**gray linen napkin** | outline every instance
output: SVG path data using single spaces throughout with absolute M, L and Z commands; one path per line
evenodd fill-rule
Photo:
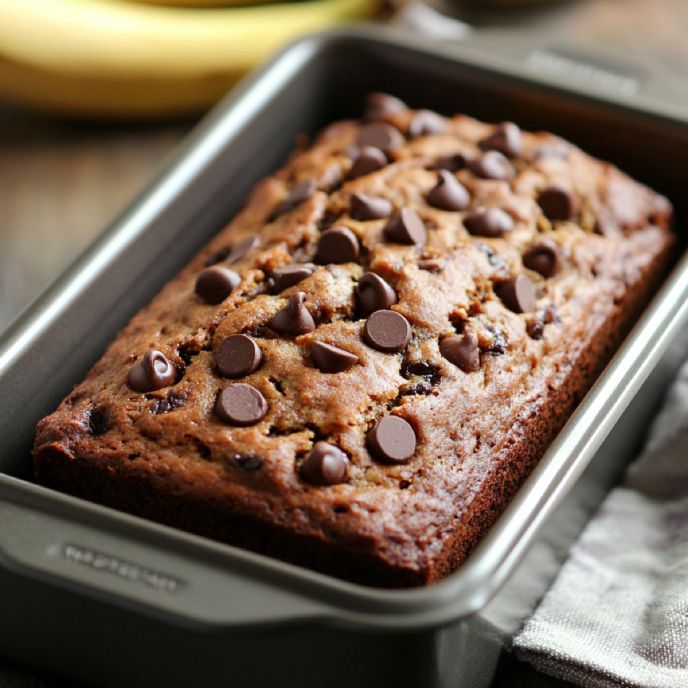
M 632 464 L 622 485 L 610 493 L 575 545 L 554 583 L 514 641 L 516 655 L 544 672 L 589 687 L 688 688 L 688 363 L 684 365 L 651 428 L 647 443 L 640 457 Z

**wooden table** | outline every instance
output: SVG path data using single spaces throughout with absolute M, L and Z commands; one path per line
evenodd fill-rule
M 59 121 L 35 116 L 0 103 L 0 332 L 24 306 L 39 294 L 144 186 L 164 157 L 192 126 L 192 121 L 160 125 L 99 125 Z M 494 684 L 495 688 L 562 688 L 568 684 L 539 675 L 528 667 L 511 660 L 505 661 Z M 67 684 L 58 679 L 34 675 L 28 670 L 0 660 L 0 688 L 56 688 Z

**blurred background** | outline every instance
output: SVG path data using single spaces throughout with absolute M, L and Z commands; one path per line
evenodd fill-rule
M 356 21 L 386 22 L 426 36 L 439 45 L 460 41 L 499 36 L 542 50 L 544 68 L 567 68 L 566 56 L 612 67 L 611 71 L 629 75 L 628 89 L 641 80 L 646 69 L 662 74 L 688 106 L 688 0 L 285 0 L 263 5 L 264 0 L 0 0 L 0 333 L 146 185 L 166 156 L 211 106 L 243 76 L 288 41 L 304 33 Z M 506 664 L 496 686 L 564 686 L 522 667 Z M 0 661 L 0 687 L 52 685 Z

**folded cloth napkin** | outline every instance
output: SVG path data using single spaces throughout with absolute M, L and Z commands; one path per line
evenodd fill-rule
M 651 428 L 647 443 L 641 455 L 630 467 L 622 485 L 610 493 L 575 545 L 554 583 L 514 641 L 516 655 L 544 672 L 586 687 L 688 688 L 688 364 L 684 364 Z

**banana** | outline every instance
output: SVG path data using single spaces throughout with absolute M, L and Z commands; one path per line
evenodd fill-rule
M 0 0 L 0 95 L 40 109 L 66 114 L 113 117 L 148 117 L 197 113 L 212 104 L 240 77 L 289 40 L 309 31 L 327 27 L 339 22 L 368 15 L 375 11 L 380 0 L 316 0 L 246 7 L 196 9 L 149 6 L 109 0 Z
M 185 7 L 223 7 L 239 5 L 249 5 L 269 2 L 272 0 L 129 0 L 129 1 L 143 4 L 154 5 L 178 6 Z

